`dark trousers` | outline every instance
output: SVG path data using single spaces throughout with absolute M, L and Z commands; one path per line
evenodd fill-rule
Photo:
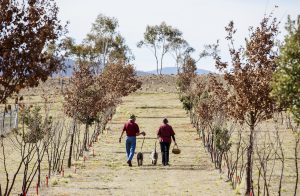
M 166 142 L 160 142 L 161 151 L 162 157 L 162 164 L 165 165 L 169 163 L 169 155 L 170 143 Z

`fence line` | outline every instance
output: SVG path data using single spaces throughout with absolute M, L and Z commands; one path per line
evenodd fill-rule
M 11 132 L 13 128 L 16 128 L 18 124 L 18 108 L 15 109 L 7 112 L 1 112 L 0 115 L 0 135 L 7 134 Z

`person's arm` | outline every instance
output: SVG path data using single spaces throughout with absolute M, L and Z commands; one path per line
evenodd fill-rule
M 160 142 L 161 128 L 160 126 L 157 132 L 157 138 L 158 142 Z
M 136 133 L 136 136 L 142 135 L 145 136 L 146 134 L 144 131 L 142 132 Z
M 119 143 L 121 143 L 121 140 L 123 136 L 123 134 L 126 130 L 126 125 L 125 123 L 122 133 L 121 131 L 121 135 L 119 139 Z
M 175 144 L 176 145 L 177 145 L 175 137 L 175 135 L 172 135 L 172 138 Z
M 123 136 L 124 131 L 125 133 L 124 129 L 121 133 L 121 135 L 119 139 L 119 143 L 121 143 L 121 140 Z
M 172 127 L 171 128 L 172 135 L 171 136 L 175 144 L 176 145 L 177 145 L 175 137 L 175 133 Z
M 140 132 L 139 127 L 136 123 L 136 130 L 137 128 L 136 136 L 142 135 L 145 136 L 146 135 L 145 132 Z

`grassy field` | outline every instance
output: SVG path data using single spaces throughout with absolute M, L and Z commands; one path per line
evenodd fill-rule
M 266 168 L 266 180 L 269 185 L 268 187 L 271 195 L 278 195 L 278 189 L 282 166 L 282 156 L 276 134 L 278 131 L 278 137 L 282 143 L 282 147 L 284 158 L 284 170 L 282 182 L 281 193 L 283 195 L 293 195 L 296 177 L 295 158 L 294 150 L 295 148 L 295 138 L 292 132 L 292 130 L 287 128 L 284 118 L 282 124 L 280 119 L 280 121 L 275 122 L 273 118 L 257 125 L 255 129 L 253 155 L 254 159 L 253 164 L 253 182 L 255 193 L 255 195 L 258 195 L 258 186 L 260 186 L 260 195 L 266 194 L 263 184 L 263 170 L 262 166 Z M 246 125 L 235 124 L 235 127 L 230 129 L 231 133 L 231 140 L 232 146 L 229 155 L 235 160 L 237 153 L 237 145 L 240 131 L 242 134 L 241 145 L 244 150 L 243 162 L 246 163 L 247 159 L 247 146 L 249 139 L 249 127 Z M 246 174 L 244 170 L 244 174 L 241 180 L 241 184 L 237 186 L 235 192 L 242 194 L 245 189 Z M 224 178 L 228 171 L 223 160 L 222 167 L 224 174 Z M 240 156 L 239 164 L 243 161 Z M 260 172 L 260 180 L 257 180 Z M 264 158 L 264 165 L 262 165 L 262 161 Z M 232 127 L 231 123 L 228 127 Z M 300 154 L 298 151 L 298 158 Z
M 64 178 L 59 174 L 53 175 L 49 181 L 50 188 L 45 187 L 46 165 L 43 161 L 42 178 L 43 183 L 39 195 L 233 195 L 242 193 L 245 185 L 244 179 L 237 190 L 232 190 L 230 182 L 226 182 L 226 169 L 221 174 L 215 168 L 195 129 L 190 123 L 189 115 L 183 109 L 176 92 L 175 77 L 148 76 L 140 79 L 144 82 L 142 88 L 129 96 L 124 98 L 122 103 L 117 109 L 116 114 L 106 127 L 108 131 L 99 137 L 99 141 L 95 143 L 88 155 L 89 159 L 85 161 L 81 158 L 77 161 L 73 162 L 76 167 L 76 174 L 73 165 L 71 169 L 65 169 Z M 292 195 L 295 178 L 295 170 L 293 157 L 294 143 L 292 132 L 284 124 L 270 120 L 257 127 L 256 139 L 261 141 L 265 134 L 269 137 L 267 141 L 274 140 L 275 125 L 279 126 L 279 133 L 284 145 L 284 152 L 286 159 L 282 191 L 282 195 Z M 142 150 L 144 154 L 144 164 L 138 168 L 135 155 L 132 169 L 127 166 L 126 161 L 124 138 L 121 144 L 117 143 L 122 128 L 131 113 L 137 115 L 137 121 L 141 130 L 147 133 L 144 145 Z M 154 149 L 156 132 L 164 117 L 168 118 L 176 133 L 177 142 L 182 152 L 180 155 L 171 154 L 171 167 L 162 167 L 160 153 L 157 167 L 151 165 L 150 153 Z M 58 82 L 53 80 L 31 91 L 24 91 L 25 98 L 24 103 L 43 106 L 43 101 L 40 95 L 45 86 L 49 89 L 56 89 L 58 96 L 51 97 L 51 114 L 55 120 L 68 122 L 70 119 L 64 117 L 62 105 L 63 99 L 59 92 L 61 89 Z M 8 169 L 14 171 L 19 159 L 19 154 L 13 142 L 8 138 L 4 139 L 8 156 Z M 276 195 L 278 184 L 280 168 L 280 160 L 277 160 L 268 172 L 272 171 L 273 175 L 270 188 L 272 195 Z M 22 173 L 19 174 L 13 195 L 20 193 Z M 256 155 L 254 166 L 254 183 L 256 187 L 258 172 Z M 247 142 L 248 127 L 242 127 L 244 141 Z M 142 136 L 138 139 L 136 152 L 141 151 Z M 1 164 L 0 169 L 0 181 L 3 185 L 4 177 L 4 172 Z M 35 179 L 30 190 L 30 195 L 35 194 Z M 236 142 L 237 135 L 235 131 L 231 141 Z M 257 142 L 257 146 L 264 146 L 262 142 Z M 91 155 L 94 148 L 95 156 Z
M 149 195 L 235 195 L 229 184 L 225 182 L 210 162 L 208 155 L 202 147 L 195 129 L 190 125 L 188 116 L 182 108 L 176 93 L 136 93 L 125 98 L 123 103 L 118 107 L 117 112 L 113 119 L 108 126 L 112 130 L 101 136 L 100 141 L 94 145 L 96 156 L 91 158 L 84 164 L 84 168 L 78 170 L 77 175 L 70 171 L 66 172 L 72 176 L 67 184 L 59 179 L 59 183 L 46 191 L 45 195 Z M 129 113 L 133 113 L 137 115 L 137 122 L 142 130 L 147 133 L 143 148 L 144 158 L 144 165 L 140 167 L 137 166 L 136 157 L 134 157 L 133 167 L 130 169 L 126 163 L 126 158 L 124 144 L 124 138 L 121 144 L 117 143 L 123 123 L 127 121 Z M 183 152 L 178 155 L 170 154 L 171 166 L 162 167 L 160 153 L 159 154 L 159 161 L 157 166 L 151 165 L 150 153 L 154 149 L 156 132 L 164 116 L 168 118 L 176 133 L 177 142 Z M 141 150 L 142 137 L 137 141 L 137 153 Z

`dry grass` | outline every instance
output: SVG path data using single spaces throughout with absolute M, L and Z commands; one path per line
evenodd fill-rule
M 90 152 L 90 158 L 85 162 L 81 159 L 75 163 L 77 170 L 75 175 L 73 167 L 70 169 L 65 169 L 65 177 L 62 177 L 58 174 L 53 176 L 50 181 L 50 188 L 42 187 L 42 195 L 155 195 L 233 195 L 241 193 L 244 189 L 243 184 L 236 190 L 232 190 L 230 184 L 225 182 L 226 178 L 216 170 L 197 135 L 196 131 L 190 124 L 189 117 L 182 108 L 181 104 L 178 99 L 175 84 L 175 77 L 168 77 L 148 76 L 141 79 L 144 83 L 142 89 L 135 93 L 123 99 L 123 103 L 117 108 L 117 113 L 107 127 L 111 128 L 111 131 L 100 136 L 100 141 L 94 145 L 96 157 L 93 157 Z M 146 139 L 143 147 L 144 159 L 144 165 L 138 168 L 135 157 L 133 167 L 129 168 L 126 163 L 124 140 L 119 145 L 118 140 L 123 124 L 131 113 L 133 113 L 138 116 L 137 121 L 141 130 L 146 132 L 149 139 Z M 157 166 L 151 166 L 150 153 L 153 149 L 155 140 L 151 139 L 156 137 L 156 131 L 161 122 L 163 117 L 168 117 L 170 122 L 176 133 L 177 142 L 182 151 L 182 154 L 176 155 L 171 154 L 171 167 L 165 167 L 160 164 L 161 157 L 159 153 L 159 161 Z M 291 160 L 286 164 L 286 172 L 282 194 L 291 196 L 294 177 L 295 177 L 293 164 Z M 24 91 L 25 97 L 25 102 L 32 104 L 38 102 L 42 107 L 41 91 L 41 87 L 30 91 Z M 284 131 L 280 133 L 284 139 L 285 153 L 287 157 L 292 156 L 293 150 L 292 136 L 289 131 Z M 59 95 L 57 100 L 53 100 L 53 104 L 51 108 L 51 114 L 54 118 L 59 119 L 63 116 L 62 107 L 63 98 Z M 16 166 L 19 154 L 15 151 L 12 143 L 8 143 L 7 150 L 11 152 L 9 156 L 10 161 L 9 168 L 12 172 Z M 265 129 L 272 131 L 273 121 L 261 126 Z M 57 88 L 57 81 L 53 80 L 43 86 L 53 85 L 53 88 Z M 4 176 L 2 164 L 0 167 L 0 182 L 3 182 Z M 142 139 L 138 139 L 136 152 L 140 151 Z M 20 187 L 22 174 L 18 177 L 16 187 Z M 45 179 L 46 171 L 46 166 L 43 162 L 43 180 Z M 14 189 L 14 194 L 20 193 L 20 189 Z M 34 194 L 34 186 L 32 186 L 30 194 Z M 274 185 L 272 189 L 277 189 Z M 278 171 L 278 165 L 275 170 Z
M 190 124 L 186 113 L 182 109 L 176 93 L 143 93 L 139 92 L 125 98 L 123 103 L 118 107 L 117 112 L 112 121 L 108 126 L 113 131 L 101 136 L 100 142 L 96 143 L 94 147 L 97 155 L 86 162 L 86 168 L 78 170 L 78 175 L 71 179 L 71 183 L 55 186 L 48 190 L 45 194 L 54 195 L 68 194 L 85 195 L 143 195 L 146 193 L 148 195 L 218 195 L 222 194 L 229 195 L 235 195 L 228 184 L 224 182 L 209 160 L 207 154 L 202 147 L 200 142 L 196 140 L 198 136 Z M 138 116 L 137 121 L 141 129 L 147 133 L 147 138 L 155 138 L 157 129 L 161 122 L 163 117 L 169 117 L 170 124 L 174 127 L 179 145 L 183 154 L 177 155 L 171 154 L 171 167 L 165 167 L 160 164 L 160 156 L 158 166 L 151 166 L 150 152 L 154 149 L 154 139 L 146 139 L 142 150 L 144 154 L 144 166 L 138 167 L 136 161 L 136 157 L 134 157 L 133 167 L 129 168 L 126 163 L 124 143 L 124 138 L 122 144 L 118 144 L 118 138 L 124 122 L 126 122 L 129 113 L 133 113 Z M 142 140 L 139 138 L 137 144 L 137 153 L 140 149 Z

